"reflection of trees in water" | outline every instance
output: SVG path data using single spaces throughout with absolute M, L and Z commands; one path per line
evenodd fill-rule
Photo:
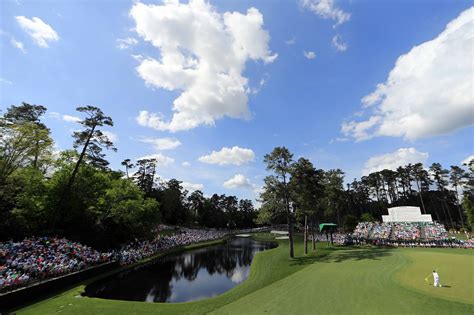
M 152 264 L 143 265 L 122 273 L 117 276 L 107 279 L 102 282 L 95 282 L 86 288 L 86 295 L 113 299 L 164 302 L 169 300 L 172 295 L 171 281 L 178 281 L 183 278 L 191 282 L 195 280 L 200 270 L 204 269 L 211 275 L 216 274 L 224 274 L 230 279 L 237 267 L 249 267 L 255 253 L 275 246 L 274 244 L 265 242 L 258 242 L 247 239 L 236 239 L 226 244 L 200 249 L 179 255 L 163 257 Z
M 224 274 L 229 278 L 231 278 L 236 267 L 246 267 L 250 265 L 255 253 L 275 246 L 273 244 L 265 242 L 258 242 L 247 239 L 237 239 L 226 244 L 208 248 L 203 250 L 199 250 L 178 256 L 174 261 L 176 262 L 175 272 L 173 278 L 177 281 L 183 277 L 189 281 L 195 280 L 199 271 L 205 268 L 211 276 L 215 273 Z

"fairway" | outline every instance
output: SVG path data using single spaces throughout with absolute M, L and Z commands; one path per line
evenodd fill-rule
M 83 290 L 83 286 L 79 286 L 65 293 L 20 310 L 19 314 L 50 314 L 60 312 L 64 314 L 144 314 L 203 314 L 207 313 L 220 314 L 472 314 L 474 310 L 473 275 L 474 257 L 471 250 L 441 249 L 399 249 L 338 247 L 333 249 L 327 249 L 325 243 L 319 243 L 315 254 L 304 257 L 302 253 L 303 247 L 301 239 L 296 238 L 296 259 L 288 260 L 287 255 L 288 247 L 286 241 L 280 241 L 280 247 L 257 254 L 252 264 L 251 275 L 244 283 L 217 297 L 197 302 L 165 304 L 104 300 L 92 298 L 78 298 L 77 295 Z M 434 267 L 440 270 L 441 282 L 449 287 L 435 288 L 427 284 L 424 279 Z

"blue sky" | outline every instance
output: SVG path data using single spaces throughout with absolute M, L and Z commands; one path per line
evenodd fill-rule
M 474 154 L 473 45 L 472 33 L 474 16 L 471 1 L 338 1 L 324 0 L 180 2 L 143 1 L 5 1 L 0 2 L 0 109 L 24 102 L 47 105 L 49 113 L 44 120 L 50 126 L 58 149 L 66 149 L 72 146 L 71 132 L 79 127 L 74 121 L 76 106 L 96 105 L 113 118 L 115 126 L 110 129 L 119 152 L 107 154 L 113 168 L 120 168 L 120 160 L 158 154 L 161 164 L 158 172 L 165 179 L 176 178 L 185 182 L 188 188 L 201 188 L 206 194 L 223 193 L 254 199 L 265 175 L 263 156 L 277 146 L 286 146 L 298 157 L 308 157 L 319 169 L 341 168 L 349 181 L 372 170 L 418 161 L 428 164 L 439 161 L 446 167 L 457 164 Z

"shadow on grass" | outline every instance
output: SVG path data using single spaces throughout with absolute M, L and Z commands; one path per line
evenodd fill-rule
M 320 249 L 319 252 L 314 253 L 307 256 L 302 256 L 294 258 L 291 265 L 308 265 L 317 262 L 334 263 L 338 263 L 350 260 L 354 260 L 358 261 L 363 260 L 378 260 L 383 257 L 390 256 L 393 249 L 389 248 L 357 248 L 351 247 L 347 248 L 341 247 L 336 248 Z

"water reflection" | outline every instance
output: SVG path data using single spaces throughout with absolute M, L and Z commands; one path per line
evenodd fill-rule
M 112 299 L 154 302 L 179 302 L 192 301 L 219 295 L 245 280 L 249 276 L 251 262 L 256 252 L 275 247 L 274 243 L 254 241 L 250 239 L 238 238 L 223 244 L 190 251 L 180 254 L 168 256 L 157 260 L 152 263 L 140 266 L 96 282 L 86 287 L 86 296 Z

